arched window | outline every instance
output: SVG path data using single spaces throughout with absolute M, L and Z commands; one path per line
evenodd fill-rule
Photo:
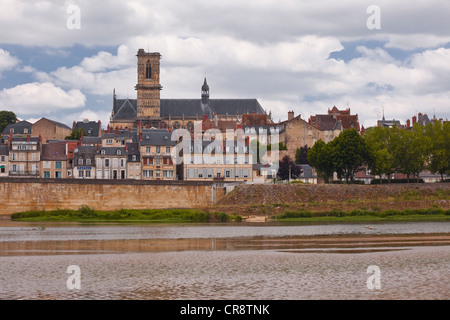
M 103 155 L 107 154 L 106 153 L 106 152 L 103 148 L 101 151 L 102 156 Z
M 147 61 L 146 68 L 146 79 L 151 79 L 151 65 L 150 61 Z
M 121 150 L 117 150 L 117 155 L 121 155 Z

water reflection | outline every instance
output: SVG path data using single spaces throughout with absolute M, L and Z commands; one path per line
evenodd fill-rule
M 0 299 L 194 299 L 248 299 L 252 300 L 269 299 L 450 299 L 450 223 L 385 223 L 373 225 L 374 229 L 366 229 L 362 224 L 328 225 L 269 225 L 265 224 L 171 225 L 147 225 L 20 223 L 0 220 Z M 369 265 L 378 265 L 382 272 L 382 290 L 372 291 L 366 287 L 367 276 L 366 271 Z M 80 291 L 68 291 L 66 284 L 68 275 L 66 271 L 69 264 L 81 267 L 82 286 Z

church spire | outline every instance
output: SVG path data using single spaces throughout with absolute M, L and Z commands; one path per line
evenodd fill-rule
M 206 77 L 205 76 L 204 83 L 201 89 L 201 93 L 202 103 L 207 104 L 209 103 L 209 87 L 207 83 Z

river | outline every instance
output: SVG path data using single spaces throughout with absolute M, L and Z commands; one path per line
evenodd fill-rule
M 0 228 L 0 299 L 15 299 L 40 300 L 44 299 L 153 300 L 313 300 L 394 299 L 450 299 L 450 222 L 415 222 L 364 224 L 266 224 L 262 223 L 198 224 L 93 224 L 67 223 L 27 223 L 1 220 Z M 77 280 L 81 288 L 69 288 L 66 281 L 75 273 L 68 273 L 68 266 L 76 266 L 79 271 Z M 377 275 L 379 287 L 371 280 Z M 370 271 L 377 267 L 378 273 Z

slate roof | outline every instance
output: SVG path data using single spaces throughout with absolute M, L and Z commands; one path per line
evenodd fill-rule
M 32 125 L 30 122 L 26 121 L 21 121 L 14 124 L 8 125 L 4 130 L 2 133 L 4 135 L 9 135 L 10 133 L 10 129 L 14 129 L 14 133 L 12 133 L 16 135 L 19 134 L 25 134 L 30 133 L 31 135 L 31 131 Z M 24 131 L 24 129 L 28 129 L 28 132 L 26 133 Z
M 78 121 L 80 122 L 76 122 L 73 129 L 78 129 L 82 128 L 84 132 L 84 136 L 86 136 L 99 137 L 101 133 L 101 123 L 99 122 L 91 121 L 87 122 L 83 121 Z M 91 133 L 88 132 L 92 131 L 91 132 Z
M 9 155 L 9 150 L 8 145 L 0 145 L 0 155 Z
M 166 130 L 160 129 L 151 129 L 149 130 L 144 130 L 142 136 L 142 140 L 140 141 L 140 145 L 143 146 L 175 146 L 177 142 L 171 140 L 171 133 Z
M 118 156 L 125 156 L 127 155 L 125 147 L 100 147 L 98 153 L 99 153 L 103 155 Z M 120 150 L 120 154 L 116 153 Z
M 209 99 L 209 104 L 204 104 L 201 99 L 160 99 L 160 116 L 168 118 L 169 116 L 178 117 L 186 116 L 187 117 L 193 117 L 197 116 L 202 117 L 205 113 L 210 119 L 215 112 L 219 115 L 236 115 L 249 114 L 254 112 L 258 114 L 266 113 L 259 103 L 257 99 Z M 137 99 L 117 99 L 113 109 L 113 120 L 129 120 L 137 118 Z
M 139 143 L 135 142 L 131 143 L 127 143 L 126 147 L 128 148 L 128 153 L 127 151 L 128 157 L 128 162 L 140 162 L 140 156 Z M 135 155 L 136 156 L 136 160 L 133 160 L 133 155 Z

